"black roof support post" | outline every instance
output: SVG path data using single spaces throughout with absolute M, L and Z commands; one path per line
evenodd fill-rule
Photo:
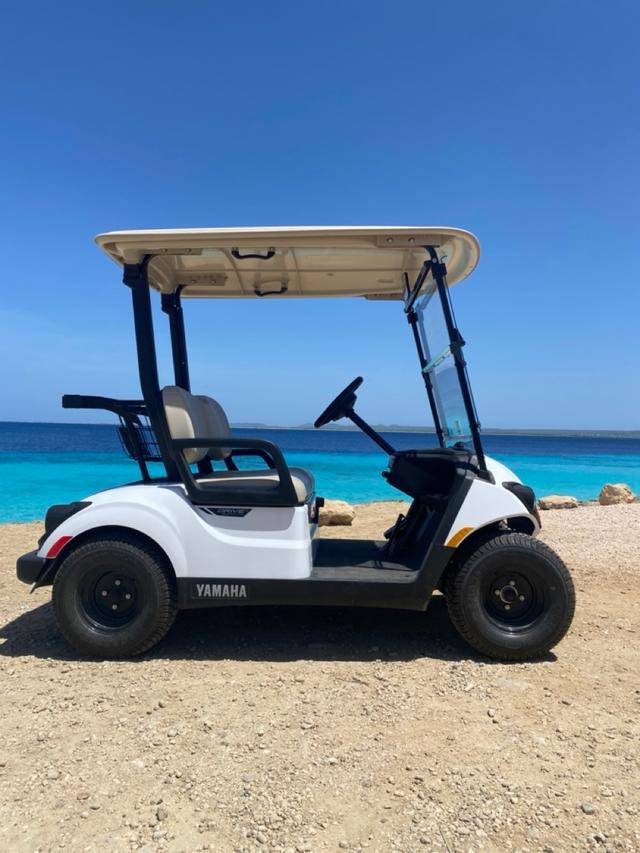
M 450 346 L 466 411 L 479 468 L 484 471 L 486 466 L 477 416 L 468 378 L 463 351 L 465 342 L 455 323 L 446 278 L 446 266 L 440 260 L 435 249 L 430 246 L 424 246 L 431 259 L 431 270 L 438 292 L 449 337 Z
M 180 286 L 173 293 L 167 294 L 162 293 L 161 300 L 162 311 L 168 315 L 169 322 L 175 383 L 187 391 L 191 391 L 183 311 L 181 303 L 181 293 L 182 287 Z
M 153 324 L 150 294 L 147 273 L 150 256 L 146 256 L 140 264 L 124 264 L 123 282 L 131 289 L 139 372 L 142 393 L 147 409 L 147 413 L 156 436 L 168 478 L 172 480 L 180 480 L 178 468 L 175 461 L 168 427 L 164 411 L 159 383 Z

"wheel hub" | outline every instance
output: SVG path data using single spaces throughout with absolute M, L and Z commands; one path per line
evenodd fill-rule
M 490 610 L 501 619 L 511 620 L 519 618 L 526 614 L 535 603 L 536 595 L 530 582 L 520 574 L 514 572 L 494 579 L 490 586 L 487 604 Z
M 95 606 L 100 613 L 111 618 L 120 618 L 125 619 L 130 616 L 136 604 L 136 585 L 133 579 L 116 572 L 108 572 L 100 577 L 94 587 L 93 599 Z

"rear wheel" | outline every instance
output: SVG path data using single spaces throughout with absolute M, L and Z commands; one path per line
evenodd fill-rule
M 448 576 L 446 583 L 446 597 L 451 620 L 460 634 L 473 648 L 490 657 L 507 660 L 524 660 L 538 657 L 558 643 L 570 627 L 575 608 L 575 591 L 569 572 L 562 560 L 543 542 L 521 533 L 505 533 L 486 541 L 466 556 Z
M 122 658 L 138 655 L 148 650 L 165 635 L 173 623 L 177 611 L 175 577 L 165 558 L 151 546 L 125 534 L 114 534 L 86 541 L 73 550 L 65 557 L 56 574 L 53 586 L 53 605 L 57 623 L 65 638 L 82 654 L 102 658 Z

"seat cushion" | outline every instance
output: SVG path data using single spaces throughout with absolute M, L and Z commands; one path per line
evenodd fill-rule
M 170 434 L 173 439 L 182 439 L 207 437 L 207 423 L 204 405 L 199 399 L 181 387 L 175 386 L 166 386 L 162 391 L 162 396 L 165 413 Z M 206 456 L 208 448 L 203 447 L 199 448 L 187 448 L 183 450 L 186 461 L 190 464 L 198 462 Z
M 252 489 L 268 489 L 272 483 L 278 483 L 278 473 L 270 469 L 223 471 L 217 472 L 202 479 L 198 479 L 198 484 L 214 492 L 215 488 L 222 485 L 227 486 L 231 485 L 241 493 L 243 486 Z M 314 496 L 315 488 L 313 475 L 305 469 L 297 468 L 289 468 L 297 499 L 302 503 L 306 502 Z
M 217 401 L 210 397 L 203 395 L 196 395 L 202 405 L 204 416 L 206 423 L 206 436 L 222 439 L 230 436 L 230 431 L 229 422 L 225 412 L 221 405 Z M 227 458 L 232 454 L 232 450 L 228 448 L 219 448 L 215 447 L 209 449 L 208 454 L 211 459 L 216 460 L 222 460 Z

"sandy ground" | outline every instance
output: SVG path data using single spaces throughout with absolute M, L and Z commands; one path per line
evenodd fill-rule
M 2 552 L 0 574 L 0 850 L 5 851 L 296 851 L 491 851 L 640 850 L 640 506 L 591 507 L 544 513 L 544 538 L 560 552 L 575 573 L 579 604 L 573 629 L 553 654 L 539 663 L 497 665 L 477 657 L 454 635 L 441 597 L 434 598 L 427 614 L 313 609 L 212 610 L 181 614 L 169 637 L 145 659 L 122 663 L 82 662 L 57 634 L 46 589 L 32 595 L 14 579 L 14 557 L 33 547 L 40 525 L 7 525 L 0 530 Z M 393 521 L 398 506 L 380 504 L 359 510 L 351 535 L 376 535 Z M 345 529 L 324 530 L 327 535 L 345 535 Z

